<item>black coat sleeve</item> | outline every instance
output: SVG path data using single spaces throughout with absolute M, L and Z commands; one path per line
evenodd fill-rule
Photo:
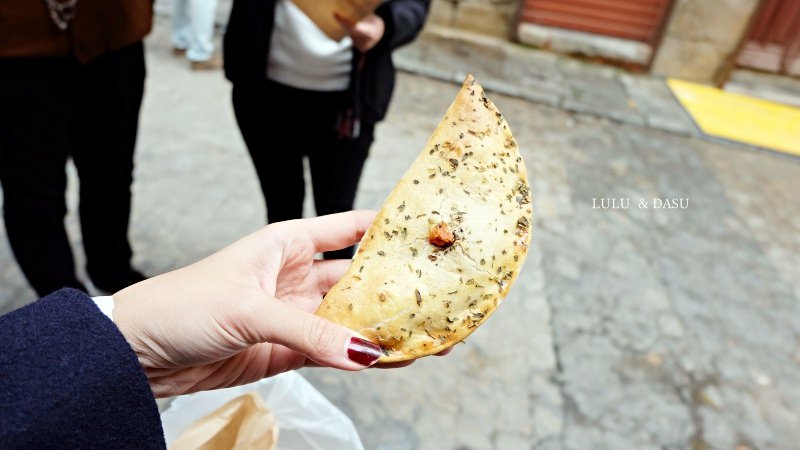
M 381 40 L 376 46 L 378 51 L 391 51 L 414 40 L 421 30 L 425 22 L 430 4 L 430 0 L 393 0 L 382 3 L 376 10 L 375 14 L 382 18 L 385 24 L 385 28 L 384 35 Z
M 18 310 L 0 317 L 0 449 L 90 448 L 137 449 L 166 448 L 156 404 L 144 373 L 134 353 L 115 325 L 100 311 L 89 297 L 77 290 L 63 289 Z
M 266 69 L 274 21 L 274 15 L 276 0 L 233 0 L 223 39 L 224 71 L 227 79 L 237 84 L 246 84 L 260 86 L 266 78 Z
M 384 118 L 393 93 L 395 81 L 395 72 L 392 56 L 393 50 L 414 40 L 421 30 L 427 17 L 430 0 L 391 0 L 381 4 L 374 13 L 384 20 L 385 28 L 384 35 L 378 43 L 364 55 L 363 66 L 359 71 L 358 62 L 361 55 L 356 52 L 353 74 L 355 99 L 357 114 L 363 124 L 375 124 Z

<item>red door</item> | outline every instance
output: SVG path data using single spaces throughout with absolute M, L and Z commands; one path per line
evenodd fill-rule
M 763 3 L 747 38 L 737 58 L 737 65 L 767 71 L 787 74 L 800 75 L 800 0 L 763 0 Z
M 671 0 L 524 0 L 520 20 L 524 22 L 569 29 L 639 41 L 652 44 L 657 40 L 659 31 Z

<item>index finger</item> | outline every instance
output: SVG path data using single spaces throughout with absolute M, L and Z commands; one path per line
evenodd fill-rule
M 296 230 L 305 232 L 312 242 L 316 252 L 324 252 L 342 249 L 358 243 L 371 224 L 376 214 L 376 211 L 360 210 L 328 215 L 309 219 L 290 222 Z

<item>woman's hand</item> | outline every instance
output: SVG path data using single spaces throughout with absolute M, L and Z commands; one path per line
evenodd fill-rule
M 324 294 L 346 271 L 350 260 L 323 261 L 313 259 L 316 253 L 344 248 L 358 243 L 374 216 L 374 212 L 356 211 L 311 219 L 283 222 L 269 225 L 195 264 L 142 282 L 114 294 L 113 319 L 135 352 L 146 373 L 156 397 L 169 396 L 248 383 L 283 372 L 311 365 L 322 365 L 347 370 L 361 370 L 374 364 L 380 355 L 380 348 L 351 330 L 313 315 Z
M 384 34 L 385 30 L 385 24 L 382 18 L 374 14 L 367 16 L 361 20 L 354 23 L 336 14 L 335 18 L 347 31 L 351 38 L 354 47 L 363 53 L 371 49 L 380 41 Z

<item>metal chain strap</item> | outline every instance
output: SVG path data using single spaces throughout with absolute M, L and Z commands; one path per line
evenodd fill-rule
M 64 31 L 69 27 L 69 23 L 75 15 L 76 6 L 79 0 L 66 0 L 62 1 L 56 0 L 44 0 L 48 8 L 50 16 L 53 22 L 60 30 Z

